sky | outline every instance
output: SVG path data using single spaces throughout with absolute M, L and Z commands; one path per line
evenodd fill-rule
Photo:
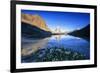
M 41 16 L 39 17 L 43 17 L 42 18 L 46 23 L 46 24 L 53 32 L 58 26 L 61 30 L 61 31 L 65 32 L 69 32 L 77 29 L 80 29 L 88 25 L 89 23 L 90 25 L 90 14 L 88 13 L 84 13 L 80 12 L 82 13 L 76 12 L 60 12 L 56 11 L 58 12 L 54 11 L 44 11 L 30 10 L 21 10 L 22 13 L 30 14 L 35 15 L 35 14 Z

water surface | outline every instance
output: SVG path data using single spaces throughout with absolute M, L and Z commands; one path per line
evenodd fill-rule
M 40 39 L 30 38 L 32 39 L 22 37 L 22 49 L 21 53 L 22 57 L 21 60 L 22 64 L 24 61 L 24 63 L 31 62 L 37 62 L 52 61 L 56 61 L 71 60 L 86 60 L 90 58 L 90 42 L 86 40 L 81 38 L 68 35 L 53 35 L 53 36 L 45 38 Z

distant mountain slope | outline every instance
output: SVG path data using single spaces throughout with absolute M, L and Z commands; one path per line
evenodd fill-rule
M 76 30 L 67 34 L 71 35 L 84 38 L 89 39 L 90 37 L 90 24 L 87 25 L 87 26 L 79 30 Z
M 21 17 L 21 27 L 22 37 L 33 38 L 42 38 L 46 37 L 51 36 L 51 34 L 50 30 L 47 26 L 45 22 L 42 18 L 43 17 L 41 17 L 38 15 L 23 14 L 22 12 Z

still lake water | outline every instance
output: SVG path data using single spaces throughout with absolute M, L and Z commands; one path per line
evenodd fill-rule
M 58 47 L 62 47 L 69 50 L 69 49 L 74 52 L 77 52 L 85 56 L 85 59 L 89 59 L 90 57 L 90 42 L 82 38 L 72 36 L 68 35 L 53 35 L 53 36 L 41 39 L 35 39 L 31 38 L 33 39 L 22 38 L 22 49 L 21 53 L 22 57 L 21 61 L 22 63 L 25 62 L 34 62 L 34 61 L 36 57 L 34 57 L 34 53 L 36 53 L 39 49 L 41 51 L 42 50 L 42 53 L 46 51 L 43 51 L 42 49 L 50 48 L 55 47 L 60 48 Z M 38 53 L 39 56 L 41 56 L 41 53 Z

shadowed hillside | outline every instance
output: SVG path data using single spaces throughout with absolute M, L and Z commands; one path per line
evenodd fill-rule
M 21 32 L 22 30 L 22 35 L 23 37 L 32 38 L 32 37 L 35 38 L 42 38 L 51 36 L 51 32 L 47 31 L 45 31 L 33 25 L 28 25 L 30 24 L 24 23 L 22 21 L 22 26 L 21 24 L 22 29 Z
M 78 37 L 82 37 L 82 38 L 90 40 L 90 24 L 85 27 L 79 30 L 75 30 L 75 31 L 69 33 L 69 35 L 77 36 Z

